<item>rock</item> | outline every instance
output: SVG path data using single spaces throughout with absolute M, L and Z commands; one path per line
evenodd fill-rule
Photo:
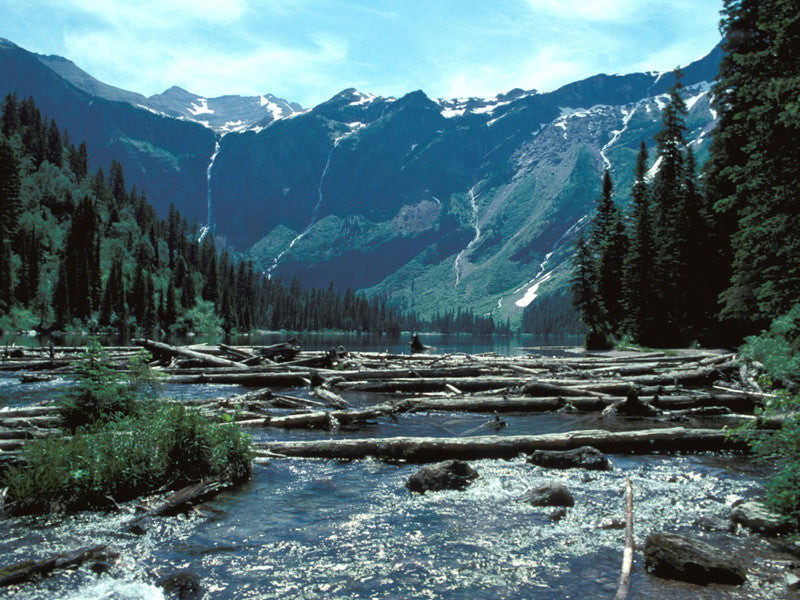
M 590 446 L 583 446 L 572 450 L 562 451 L 536 450 L 527 460 L 526 462 L 547 468 L 565 469 L 574 468 L 581 468 L 591 470 L 611 470 L 611 466 L 610 462 L 604 454 L 595 448 Z
M 202 591 L 201 579 L 195 574 L 188 571 L 179 571 L 166 576 L 157 581 L 157 585 L 164 589 L 165 593 L 178 600 L 195 600 L 201 597 Z
M 464 461 L 456 460 L 450 460 L 438 464 L 425 466 L 409 477 L 406 485 L 410 491 L 423 494 L 427 491 L 433 491 L 449 489 L 460 490 L 464 489 L 475 479 L 480 475 Z
M 762 503 L 751 501 L 739 504 L 731 511 L 731 520 L 753 530 L 770 535 L 774 535 L 787 532 L 790 528 L 786 522 L 782 521 L 779 515 L 768 510 Z
M 656 534 L 648 537 L 645 542 L 644 554 L 645 568 L 651 574 L 661 578 L 679 580 L 701 585 L 716 583 L 730 585 L 741 585 L 746 579 L 746 571 L 734 556 L 723 550 L 702 541 L 675 534 Z
M 786 575 L 785 579 L 787 590 L 794 592 L 800 591 L 800 577 L 792 573 Z
M 567 514 L 567 510 L 565 507 L 561 507 L 552 512 L 549 516 L 549 519 L 554 522 L 557 522 L 563 519 Z
M 719 516 L 710 514 L 702 515 L 695 520 L 694 524 L 702 529 L 709 531 L 714 531 L 733 532 L 736 526 L 733 522 Z
M 654 416 L 661 413 L 658 409 L 648 404 L 641 401 L 638 396 L 638 392 L 635 388 L 631 388 L 628 392 L 625 400 L 614 407 L 617 414 L 629 416 Z
M 607 518 L 597 523 L 596 527 L 597 529 L 606 530 L 625 529 L 626 525 L 625 521 L 621 519 Z
M 574 506 L 574 498 L 565 486 L 560 483 L 551 483 L 544 486 L 527 490 L 519 499 L 519 501 L 524 501 L 529 503 L 534 506 L 563 506 L 570 507 Z

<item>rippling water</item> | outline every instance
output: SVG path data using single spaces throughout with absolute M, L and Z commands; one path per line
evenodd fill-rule
M 614 456 L 612 472 L 548 471 L 525 463 L 523 459 L 473 461 L 481 477 L 465 490 L 412 495 L 404 484 L 417 467 L 369 460 L 346 462 L 304 459 L 281 459 L 256 467 L 252 481 L 240 489 L 226 493 L 187 516 L 154 519 L 143 537 L 123 533 L 136 505 L 126 505 L 124 514 L 81 514 L 65 517 L 0 519 L 0 565 L 49 557 L 58 552 L 107 543 L 122 553 L 107 575 L 97 576 L 86 566 L 39 582 L 5 590 L 17 599 L 145 600 L 165 597 L 155 583 L 159 577 L 185 569 L 201 577 L 205 599 L 288 598 L 311 599 L 499 599 L 573 599 L 612 598 L 616 589 L 624 541 L 623 530 L 597 528 L 600 521 L 624 517 L 624 478 L 630 476 L 635 492 L 635 536 L 640 543 L 650 532 L 691 530 L 718 543 L 762 558 L 765 544 L 757 538 L 699 533 L 691 524 L 702 513 L 725 515 L 734 499 L 757 495 L 764 474 L 741 457 L 710 455 L 662 456 Z M 255 439 L 413 435 L 456 436 L 487 434 L 487 415 L 415 414 L 382 420 L 360 431 L 331 433 L 254 430 Z M 631 599 L 778 598 L 777 591 L 749 583 L 741 589 L 713 586 L 705 588 L 653 579 L 644 573 L 638 552 L 632 580 Z M 609 426 L 596 415 L 506 415 L 504 434 L 543 433 Z M 554 480 L 564 481 L 575 497 L 575 505 L 560 522 L 550 521 L 551 508 L 538 508 L 516 501 L 526 489 Z M 21 386 L 14 377 L 0 377 L 0 400 L 4 404 L 25 404 L 50 398 L 66 383 L 58 381 Z M 235 386 L 173 387 L 171 393 L 195 398 L 233 395 L 243 390 Z M 372 404 L 377 398 L 368 394 L 351 394 L 348 399 L 354 407 Z M 614 427 L 639 427 L 641 422 L 619 420 Z

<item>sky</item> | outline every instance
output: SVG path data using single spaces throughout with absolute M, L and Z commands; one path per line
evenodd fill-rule
M 490 97 L 514 88 L 548 91 L 595 74 L 669 70 L 704 56 L 718 43 L 721 0 L 173 0 L 0 0 L 0 35 L 30 51 L 64 56 L 102 82 L 149 96 L 176 85 L 203 96 L 272 94 L 311 107 L 350 87 L 377 95 L 397 97 L 420 88 L 431 98 Z

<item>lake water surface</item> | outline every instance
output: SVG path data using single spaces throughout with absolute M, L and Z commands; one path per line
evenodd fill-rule
M 635 491 L 635 537 L 640 543 L 650 532 L 690 530 L 746 555 L 763 557 L 768 550 L 759 538 L 697 532 L 692 522 L 703 512 L 725 516 L 734 500 L 757 495 L 765 472 L 739 456 L 702 454 L 679 456 L 613 456 L 613 472 L 547 471 L 526 463 L 524 459 L 472 461 L 481 478 L 465 490 L 414 495 L 404 485 L 417 466 L 368 460 L 342 462 L 311 459 L 278 459 L 255 467 L 253 480 L 241 488 L 224 494 L 189 515 L 154 520 L 144 536 L 125 533 L 125 523 L 131 519 L 137 503 L 124 506 L 122 514 L 83 514 L 43 518 L 0 519 L 0 565 L 48 557 L 57 552 L 98 544 L 114 545 L 122 555 L 110 572 L 98 577 L 87 567 L 5 591 L 19 599 L 162 599 L 165 594 L 154 584 L 159 577 L 185 569 L 201 578 L 204 599 L 289 598 L 314 599 L 565 599 L 613 598 L 617 586 L 625 532 L 597 527 L 601 522 L 624 517 L 624 477 L 630 477 Z M 486 414 L 417 414 L 381 419 L 360 431 L 298 432 L 253 429 L 254 440 L 397 435 L 463 436 L 490 433 Z M 780 598 L 780 581 L 772 587 L 751 583 L 741 588 L 700 587 L 657 580 L 644 573 L 638 552 L 630 598 L 655 599 Z M 596 415 L 508 415 L 503 435 L 545 433 L 602 427 Z M 563 481 L 575 496 L 575 504 L 558 523 L 550 519 L 553 508 L 538 508 L 516 501 L 528 488 L 555 480 Z M 66 381 L 22 385 L 13 375 L 0 373 L 0 404 L 27 404 L 53 397 Z M 179 397 L 221 397 L 245 391 L 237 386 L 169 386 L 167 392 Z M 497 341 L 473 341 L 459 351 L 479 352 L 497 349 Z M 369 394 L 345 395 L 353 406 L 366 406 L 380 399 Z M 526 341 L 504 346 L 508 352 L 523 352 L 525 345 L 542 346 Z M 443 338 L 427 342 L 447 352 L 451 341 Z M 378 349 L 371 341 L 365 348 L 345 339 L 350 349 Z M 637 422 L 618 422 L 614 427 L 636 427 Z M 304 396 L 309 390 L 287 390 L 289 394 Z M 337 340 L 323 339 L 318 347 L 328 347 Z

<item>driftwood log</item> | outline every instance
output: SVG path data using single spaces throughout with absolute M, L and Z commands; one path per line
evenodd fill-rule
M 158 355 L 172 357 L 182 357 L 197 360 L 207 364 L 238 369 L 247 369 L 247 366 L 235 361 L 230 360 L 208 354 L 198 352 L 182 347 L 166 344 L 145 339 L 134 339 L 134 343 L 141 346 L 153 354 Z
M 469 460 L 486 459 L 507 459 L 536 450 L 565 450 L 590 445 L 604 452 L 617 453 L 645 453 L 680 451 L 701 451 L 727 449 L 746 450 L 746 443 L 729 439 L 724 431 L 704 429 L 674 428 L 613 432 L 602 430 L 588 430 L 529 436 L 482 436 L 462 438 L 401 437 L 374 439 L 343 439 L 333 440 L 266 442 L 260 443 L 255 446 L 270 455 L 282 455 L 288 457 L 312 457 L 338 459 L 360 459 L 368 457 L 417 463 L 433 462 L 451 459 Z

